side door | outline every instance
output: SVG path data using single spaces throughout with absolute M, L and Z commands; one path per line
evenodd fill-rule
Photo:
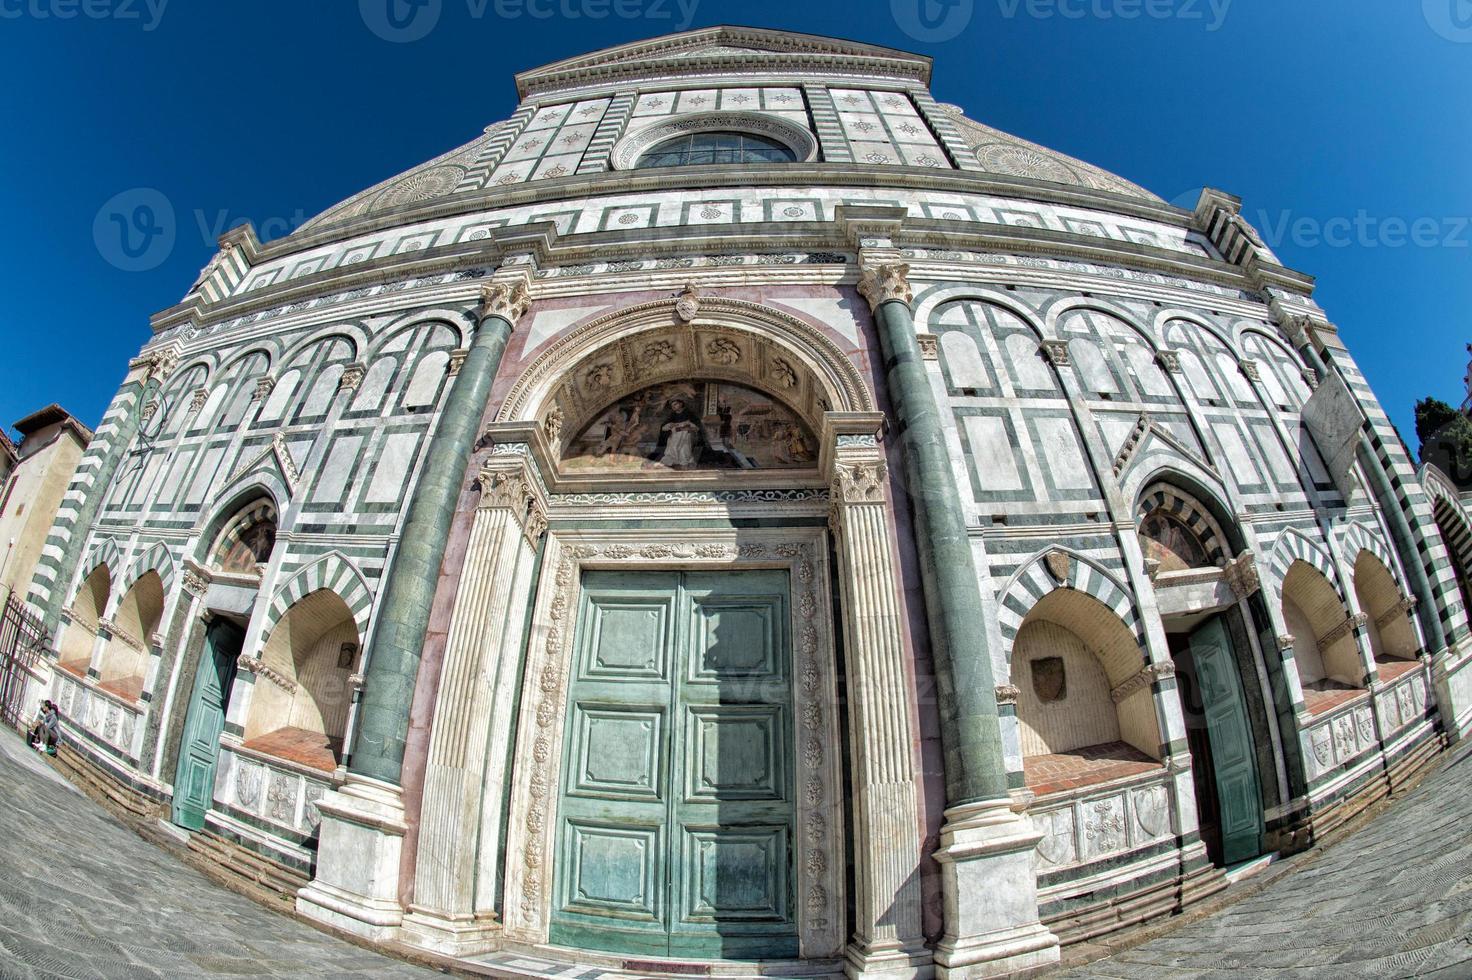
M 195 831 L 204 829 L 204 817 L 212 802 L 216 761 L 237 660 L 244 636 L 239 628 L 228 621 L 216 620 L 208 629 L 186 717 L 174 787 L 173 823 Z
M 1223 859 L 1229 866 L 1259 856 L 1262 847 L 1263 819 L 1259 780 L 1250 724 L 1230 636 L 1221 618 L 1217 617 L 1198 629 L 1189 639 L 1205 714 L 1221 816 Z

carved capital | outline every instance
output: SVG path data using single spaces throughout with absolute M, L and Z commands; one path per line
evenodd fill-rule
M 193 390 L 190 405 L 190 411 L 197 412 L 202 408 L 207 400 L 209 392 L 207 388 L 200 387 Z
M 909 305 L 913 300 L 913 291 L 908 279 L 910 265 L 903 263 L 873 265 L 865 268 L 857 288 L 875 313 L 886 302 L 896 300 Z
M 1009 684 L 1004 685 L 999 685 L 995 687 L 995 696 L 996 702 L 999 706 L 1010 705 L 1015 706 L 1018 702 L 1021 692 L 1019 688 Z
M 1259 366 L 1256 361 L 1244 359 L 1239 362 L 1239 368 L 1244 376 L 1255 383 L 1261 380 Z
M 253 396 L 257 400 L 263 400 L 269 397 L 274 390 L 276 383 L 276 379 L 269 376 L 264 376 L 257 380 Z
M 917 343 L 923 360 L 934 361 L 939 361 L 939 339 L 936 334 L 921 333 L 916 336 Z
M 499 469 L 483 468 L 477 477 L 477 486 L 481 493 L 479 509 L 509 509 L 519 513 L 523 512 L 533 496 L 524 476 L 520 473 Z
M 884 461 L 876 460 L 861 462 L 841 462 L 836 464 L 831 489 L 834 500 L 845 504 L 884 503 L 884 483 L 887 470 Z
M 1067 341 L 1061 340 L 1047 340 L 1042 342 L 1041 347 L 1042 353 L 1057 367 L 1067 367 L 1071 365 L 1070 353 Z
M 1306 368 L 1303 373 L 1303 379 L 1311 391 L 1316 391 L 1322 382 L 1319 372 L 1313 368 Z
M 469 353 L 468 349 L 461 348 L 451 351 L 448 356 L 447 373 L 451 376 L 457 375 L 463 367 Z
M 144 404 L 140 410 L 140 417 L 145 424 L 152 419 L 157 413 L 160 407 L 158 400 L 151 400 Z
M 180 359 L 180 352 L 177 346 L 172 345 L 147 355 L 147 365 L 146 378 L 161 383 L 167 379 L 178 366 Z
M 1166 373 L 1179 374 L 1182 370 L 1179 351 L 1162 349 L 1156 352 L 1156 359 L 1160 366 Z
M 1280 653 L 1291 653 L 1297 640 L 1292 634 L 1282 634 L 1275 638 L 1278 649 Z
M 482 287 L 480 297 L 481 303 L 478 313 L 478 320 L 481 324 L 490 317 L 499 317 L 514 327 L 527 310 L 531 301 L 530 292 L 525 280 L 519 278 L 510 282 L 491 282 Z
M 1238 601 L 1245 600 L 1260 589 L 1260 577 L 1255 562 L 1255 556 L 1249 551 L 1244 551 L 1238 558 L 1228 563 L 1224 570 L 1224 578 Z
M 201 597 L 208 591 L 210 580 L 207 573 L 201 569 L 189 567 L 184 570 L 181 582 L 182 587 L 187 594 L 196 597 Z
M 536 499 L 532 498 L 528 506 L 523 527 L 523 532 L 528 543 L 535 547 L 547 531 L 548 527 L 548 522 L 545 512 L 540 504 Z
M 360 363 L 352 363 L 345 368 L 339 380 L 338 390 L 356 390 L 361 384 L 366 374 L 366 367 Z

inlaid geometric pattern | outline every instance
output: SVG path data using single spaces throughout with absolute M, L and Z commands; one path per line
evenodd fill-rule
M 1046 567 L 1045 556 L 1040 555 L 1020 573 L 1000 600 L 998 618 L 1005 648 L 1010 649 L 1025 618 L 1034 605 L 1046 595 L 1064 586 L 1057 581 Z M 1090 562 L 1074 558 L 1070 563 L 1066 586 L 1092 596 L 1114 612 L 1143 645 L 1144 639 L 1140 618 L 1129 593 L 1115 578 Z

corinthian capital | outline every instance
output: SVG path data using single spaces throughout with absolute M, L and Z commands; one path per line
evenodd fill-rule
M 484 286 L 481 291 L 481 304 L 478 314 L 479 321 L 483 322 L 488 318 L 494 316 L 502 318 L 514 327 L 527 310 L 531 301 L 529 289 L 524 278 L 508 282 L 493 282 Z
M 886 467 L 884 461 L 876 459 L 871 461 L 837 464 L 831 487 L 833 499 L 847 504 L 868 503 L 882 503 L 884 499 L 884 482 L 886 475 Z
M 909 304 L 913 299 L 913 291 L 908 280 L 910 268 L 907 263 L 875 265 L 865 268 L 858 286 L 859 291 L 876 313 L 883 303 L 894 300 Z

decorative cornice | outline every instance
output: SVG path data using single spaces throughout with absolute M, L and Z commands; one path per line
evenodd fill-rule
M 868 266 L 863 271 L 857 289 L 876 313 L 885 302 L 898 301 L 907 305 L 913 302 L 913 290 L 908 280 L 910 266 L 905 263 L 888 263 Z
M 1352 616 L 1348 616 L 1318 639 L 1321 647 L 1326 647 L 1351 634 L 1354 630 L 1364 627 L 1368 622 L 1368 618 L 1363 612 Z

